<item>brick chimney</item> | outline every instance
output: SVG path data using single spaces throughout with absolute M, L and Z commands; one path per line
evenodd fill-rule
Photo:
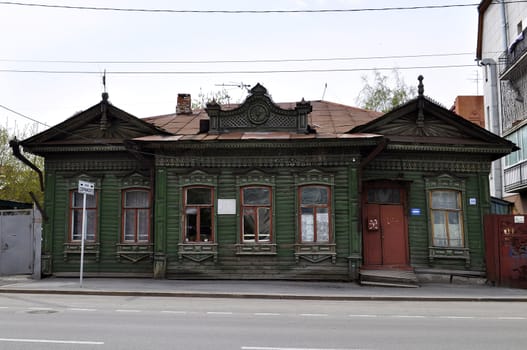
M 191 95 L 189 94 L 183 93 L 179 93 L 177 98 L 176 113 L 177 114 L 192 114 L 192 108 L 191 103 L 192 105 L 191 99 Z

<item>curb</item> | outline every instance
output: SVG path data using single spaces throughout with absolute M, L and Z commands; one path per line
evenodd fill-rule
M 481 296 L 477 297 L 469 296 L 465 297 L 455 296 L 390 296 L 376 295 L 368 296 L 364 295 L 350 296 L 315 295 L 289 294 L 263 294 L 241 293 L 195 292 L 172 292 L 140 291 L 112 291 L 90 290 L 65 290 L 7 289 L 0 289 L 0 294 L 40 294 L 63 295 L 82 295 L 105 296 L 127 296 L 150 297 L 169 297 L 192 298 L 247 299 L 290 300 L 310 300 L 333 301 L 406 301 L 429 302 L 527 302 L 527 297 L 499 297 Z

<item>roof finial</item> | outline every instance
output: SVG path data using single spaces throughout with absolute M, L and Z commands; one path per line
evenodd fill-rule
M 419 82 L 418 89 L 418 114 L 416 123 L 418 128 L 423 128 L 424 126 L 424 98 L 423 100 L 424 94 L 424 86 L 422 82 L 424 78 L 422 77 L 424 76 L 420 75 L 418 77 Z
M 419 97 L 422 97 L 424 93 L 424 86 L 422 82 L 424 78 L 422 75 L 419 75 L 418 78 L 419 83 L 418 86 L 418 91 Z

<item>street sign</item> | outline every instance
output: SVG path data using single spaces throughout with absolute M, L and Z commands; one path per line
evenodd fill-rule
M 78 192 L 82 194 L 94 195 L 94 190 L 95 184 L 96 183 L 79 180 L 78 187 Z

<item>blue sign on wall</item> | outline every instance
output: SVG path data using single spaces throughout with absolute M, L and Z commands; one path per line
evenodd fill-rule
M 411 208 L 410 213 L 413 216 L 420 216 L 421 214 L 421 209 L 419 208 Z

